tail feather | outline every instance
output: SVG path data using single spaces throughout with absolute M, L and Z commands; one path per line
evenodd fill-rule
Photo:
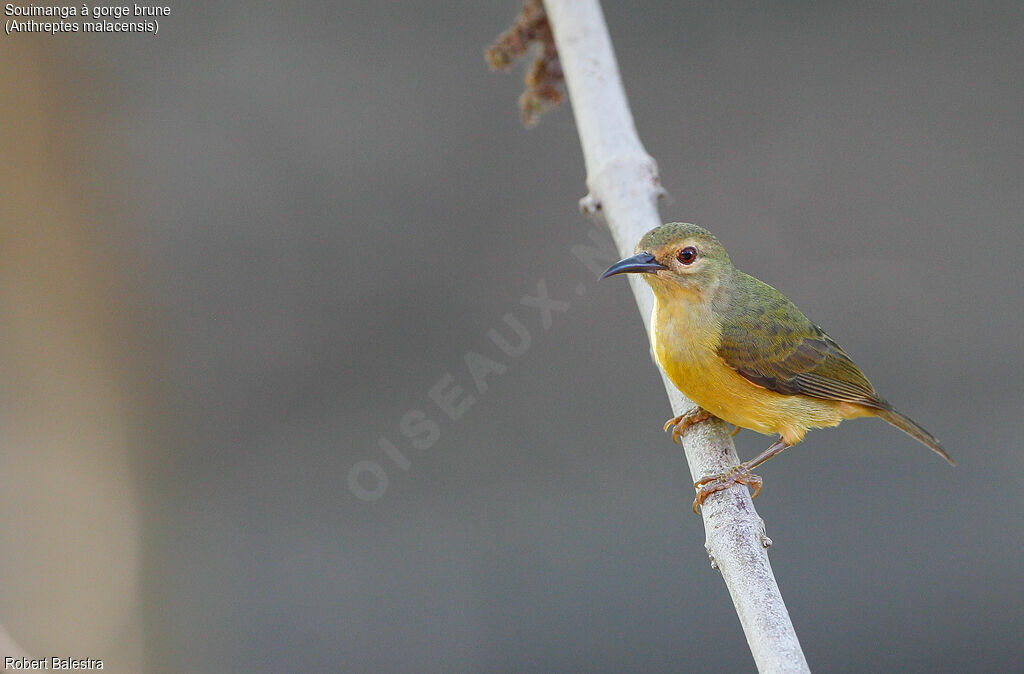
M 877 416 L 913 437 L 930 448 L 955 467 L 955 462 L 944 449 L 938 439 L 925 429 L 908 417 L 893 409 L 882 409 L 877 411 Z

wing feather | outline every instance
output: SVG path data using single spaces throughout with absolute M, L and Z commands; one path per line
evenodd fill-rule
M 889 409 L 889 404 L 879 397 L 870 383 L 840 346 L 820 328 L 812 323 L 779 291 L 741 272 L 737 272 L 737 282 L 732 300 L 724 316 L 718 353 L 725 363 L 751 382 L 785 395 L 804 395 L 816 398 L 862 404 L 881 409 Z

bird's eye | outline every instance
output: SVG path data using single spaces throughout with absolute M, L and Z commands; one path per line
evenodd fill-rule
M 680 250 L 677 256 L 678 261 L 683 264 L 686 265 L 692 264 L 697 258 L 697 250 L 691 245 Z

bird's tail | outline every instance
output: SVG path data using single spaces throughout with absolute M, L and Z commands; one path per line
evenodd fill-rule
M 879 409 L 876 415 L 926 445 L 955 467 L 955 462 L 944 449 L 938 439 L 925 429 L 908 417 L 893 409 Z

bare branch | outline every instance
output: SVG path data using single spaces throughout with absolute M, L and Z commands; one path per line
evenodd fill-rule
M 661 224 L 656 202 L 662 191 L 655 161 L 647 154 L 638 137 L 622 84 L 607 29 L 598 0 L 545 0 L 545 7 L 580 136 L 586 166 L 588 194 L 580 203 L 586 213 L 602 212 L 622 257 L 631 255 L 635 244 L 645 232 Z M 731 595 L 757 667 L 762 672 L 805 672 L 809 669 L 771 569 L 767 554 L 770 542 L 745 486 L 737 486 L 711 495 L 702 507 L 706 533 L 706 548 L 714 566 L 720 569 Z M 723 471 L 740 462 L 726 424 L 716 421 L 694 425 L 683 437 L 684 450 L 694 480 Z M 642 280 L 630 274 L 630 283 L 649 334 L 654 295 Z M 680 414 L 694 407 L 661 373 L 674 414 Z

